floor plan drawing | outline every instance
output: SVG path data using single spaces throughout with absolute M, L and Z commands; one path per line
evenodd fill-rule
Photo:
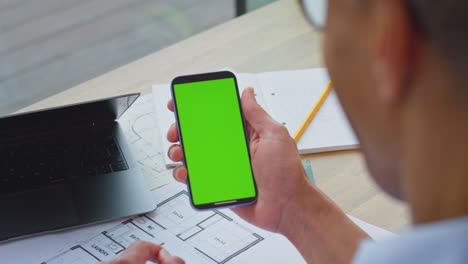
M 263 240 L 263 237 L 243 227 L 235 222 L 229 217 L 217 210 L 201 212 L 195 211 L 188 202 L 189 197 L 187 191 L 182 191 L 157 205 L 158 209 L 156 213 L 149 215 L 159 226 L 167 230 L 181 240 L 193 246 L 194 249 L 216 263 L 225 263 L 237 255 Z
M 156 121 L 153 104 L 152 95 L 148 94 L 139 97 L 135 102 L 122 116 L 118 121 L 124 131 L 133 154 L 137 162 L 151 189 L 159 187 L 172 181 L 171 171 L 166 168 L 163 155 L 167 154 L 162 152 L 160 133 Z
M 176 183 L 156 189 L 164 194 L 158 202 L 156 211 L 126 220 L 101 232 L 88 240 L 72 247 L 42 263 L 43 264 L 63 264 L 67 263 L 80 264 L 89 264 L 113 259 L 134 242 L 141 240 L 150 241 L 165 246 L 170 252 L 179 252 L 187 257 L 187 263 L 201 263 L 222 264 L 227 263 L 262 242 L 266 238 L 239 223 L 224 213 L 218 210 L 202 211 L 196 211 L 190 206 L 188 193 Z

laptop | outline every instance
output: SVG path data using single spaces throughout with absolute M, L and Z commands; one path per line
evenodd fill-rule
M 13 115 L 0 118 L 0 241 L 100 222 L 148 212 L 156 208 L 151 193 L 134 159 L 131 154 L 123 133 L 116 121 L 132 104 L 140 94 L 130 94 L 111 98 L 32 112 Z

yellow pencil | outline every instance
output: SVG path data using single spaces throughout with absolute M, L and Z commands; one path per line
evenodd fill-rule
M 294 136 L 294 139 L 297 143 L 303 133 L 306 129 L 317 113 L 323 103 L 329 94 L 332 88 L 332 83 L 330 80 L 325 90 L 322 94 L 321 96 L 314 107 L 308 115 L 306 119 L 304 120 L 299 129 Z

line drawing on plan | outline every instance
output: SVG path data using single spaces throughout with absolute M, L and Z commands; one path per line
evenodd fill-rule
M 193 246 L 195 250 L 209 258 L 216 263 L 225 263 L 236 256 L 247 250 L 264 239 L 262 236 L 252 232 L 233 221 L 234 220 L 217 210 L 199 212 L 194 210 L 188 202 L 189 197 L 187 191 L 182 191 L 159 204 L 157 214 L 151 217 L 151 218 L 162 227 L 168 230 L 178 238 L 183 241 Z
M 166 168 L 164 159 L 161 145 L 161 141 L 154 111 L 152 95 L 150 94 L 139 97 L 135 102 L 123 115 L 118 122 L 122 127 L 132 152 L 151 190 L 168 183 L 172 181 L 171 171 Z
M 222 264 L 227 263 L 264 240 L 262 236 L 241 225 L 225 214 L 217 210 L 203 211 L 195 211 L 190 205 L 188 191 L 183 190 L 177 192 L 166 199 L 157 204 L 156 211 L 126 220 L 115 226 L 103 231 L 85 242 L 75 246 L 41 264 L 63 264 L 67 263 L 78 264 L 89 264 L 113 259 L 134 242 L 141 240 L 149 241 L 166 246 L 171 250 L 177 247 L 183 247 L 185 251 L 191 250 L 193 258 L 198 260 L 197 263 L 205 263 Z

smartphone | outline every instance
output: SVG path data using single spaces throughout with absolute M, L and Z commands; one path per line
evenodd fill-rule
M 230 207 L 254 203 L 257 197 L 257 189 L 252 168 L 245 122 L 243 117 L 236 78 L 232 72 L 223 71 L 195 75 L 181 76 L 174 79 L 171 84 L 172 96 L 174 104 L 176 121 L 180 142 L 184 155 L 183 161 L 188 173 L 188 186 L 193 207 L 200 210 L 224 207 Z

